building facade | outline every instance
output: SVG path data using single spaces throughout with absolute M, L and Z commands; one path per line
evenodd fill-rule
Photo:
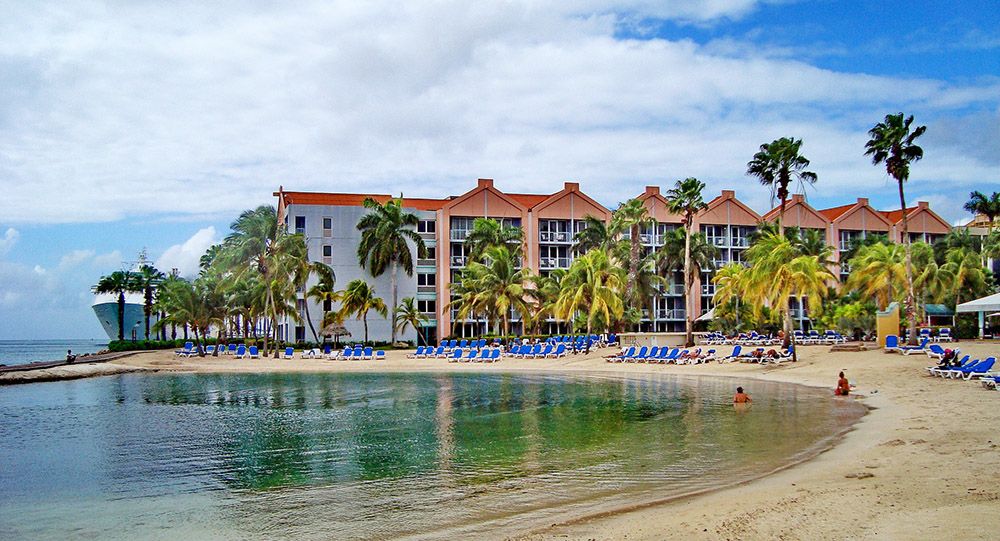
M 414 275 L 398 274 L 398 298 L 413 297 L 427 321 L 418 332 L 408 328 L 398 339 L 433 344 L 447 336 L 480 336 L 487 331 L 487 321 L 473 317 L 459 319 L 457 310 L 449 306 L 453 299 L 450 286 L 469 262 L 466 238 L 476 218 L 491 218 L 524 231 L 521 264 L 541 276 L 572 265 L 577 237 L 589 215 L 609 223 L 613 211 L 586 195 L 575 182 L 565 182 L 561 190 L 548 194 L 509 193 L 499 190 L 492 179 L 481 179 L 465 194 L 443 198 L 402 198 L 404 208 L 420 217 L 417 231 L 429 249 L 423 258 L 413 252 Z M 273 194 L 278 198 L 278 215 L 290 232 L 304 234 L 310 259 L 328 264 L 335 272 L 338 289 L 354 279 L 366 279 L 388 306 L 391 293 L 389 272 L 375 278 L 357 262 L 357 249 L 361 236 L 355 224 L 368 212 L 361 204 L 368 196 L 382 203 L 393 197 L 387 194 L 354 194 L 298 192 L 281 189 Z M 802 195 L 796 194 L 786 203 L 784 225 L 822 231 L 828 245 L 834 247 L 832 260 L 844 277 L 849 270 L 842 258 L 855 241 L 877 233 L 901 241 L 901 211 L 876 211 L 864 197 L 844 206 L 818 210 L 810 206 Z M 760 215 L 737 198 L 733 190 L 722 190 L 695 219 L 693 226 L 719 251 L 714 262 L 716 268 L 732 262 L 743 263 L 750 239 L 760 223 L 778 220 L 778 208 Z M 686 313 L 683 279 L 680 270 L 667 277 L 669 283 L 659 288 L 648 308 L 643 308 L 642 330 L 664 332 L 683 331 Z M 639 232 L 645 254 L 662 249 L 670 232 L 682 226 L 682 218 L 667 211 L 666 200 L 657 186 L 649 186 L 635 197 L 642 201 L 654 223 Z M 290 340 L 313 340 L 313 328 L 319 333 L 323 314 L 339 307 L 315 303 L 300 292 L 298 306 L 302 324 L 286 321 L 279 331 Z M 906 209 L 911 239 L 932 242 L 949 231 L 948 223 L 932 212 L 927 203 Z M 693 307 L 699 317 L 712 308 L 712 271 L 707 270 L 695 277 Z M 369 340 L 387 341 L 391 332 L 391 315 L 368 314 Z M 808 299 L 793 301 L 793 315 L 804 328 L 808 326 Z M 353 341 L 363 338 L 363 322 L 355 320 L 344 321 Z M 569 332 L 565 323 L 550 319 L 540 326 L 545 333 Z M 512 313 L 511 332 L 522 333 L 525 327 L 520 314 Z

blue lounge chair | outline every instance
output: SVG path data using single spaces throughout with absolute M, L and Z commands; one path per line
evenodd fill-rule
M 560 343 L 552 353 L 548 354 L 549 357 L 557 358 L 562 357 L 566 355 L 566 348 L 565 344 Z
M 259 357 L 259 351 L 257 347 L 258 346 L 250 346 L 249 351 L 249 357 L 252 359 L 258 359 Z
M 237 347 L 236 351 L 235 356 L 240 359 L 245 358 L 247 355 L 247 351 L 246 346 L 241 344 Z
M 635 354 L 636 350 L 635 346 L 630 346 L 626 351 L 614 356 L 608 357 L 608 362 L 623 362 L 627 358 Z
M 899 341 L 898 336 L 894 335 L 887 335 L 886 338 L 885 351 L 893 351 L 900 352 Z
M 412 353 L 407 355 L 407 358 L 422 358 L 425 350 L 424 346 L 417 346 L 416 350 Z
M 286 359 L 290 359 L 294 358 L 294 348 L 292 347 L 286 347 L 283 354 L 283 358 Z
M 362 353 L 362 359 L 365 360 L 372 360 L 373 358 L 373 348 L 371 347 L 364 347 Z
M 460 348 L 454 348 L 451 352 L 451 354 L 449 358 L 449 362 L 459 362 L 463 355 L 463 350 Z
M 376 352 L 375 350 L 375 355 L 374 359 L 377 360 L 385 360 L 386 358 L 386 352 L 383 350 L 377 350 Z
M 175 355 L 188 357 L 197 354 L 197 351 L 194 346 L 193 342 L 186 342 L 182 350 L 175 350 Z
M 970 355 L 966 355 L 958 362 L 957 366 L 950 368 L 942 368 L 938 365 L 931 366 L 925 367 L 929 375 L 934 376 L 942 376 L 941 372 L 945 372 L 954 369 L 958 369 L 966 366 L 972 363 L 979 362 L 978 360 L 972 361 L 970 359 Z
M 956 379 L 960 379 L 969 380 L 974 377 L 981 377 L 987 375 L 995 363 L 996 359 L 993 357 L 989 357 L 973 366 L 965 368 L 961 368 L 957 370 L 951 371 L 949 377 Z
M 731 354 L 723 358 L 723 360 L 729 362 L 740 357 L 742 353 L 742 345 L 735 345 L 733 350 Z
M 929 342 L 929 338 L 924 338 L 918 346 L 904 346 L 900 347 L 900 352 L 907 356 L 913 353 L 918 353 L 926 351 L 927 346 Z
M 951 328 L 940 328 L 939 333 L 938 340 L 941 341 L 952 342 L 954 339 L 951 333 Z
M 467 355 L 459 359 L 462 362 L 470 362 L 475 361 L 478 355 L 478 350 L 474 349 L 470 349 Z

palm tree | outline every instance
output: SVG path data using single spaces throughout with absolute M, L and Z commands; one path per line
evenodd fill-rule
M 903 239 L 905 247 L 905 260 L 907 295 L 907 310 L 910 328 L 915 330 L 917 323 L 916 317 L 912 262 L 910 250 L 910 242 L 904 191 L 904 182 L 909 179 L 910 164 L 921 159 L 923 155 L 923 149 L 914 143 L 926 130 L 926 126 L 918 126 L 911 131 L 911 125 L 914 119 L 912 115 L 904 119 L 904 114 L 901 112 L 895 115 L 886 115 L 885 120 L 875 125 L 869 132 L 871 139 L 867 142 L 865 155 L 871 156 L 874 165 L 885 164 L 887 173 L 897 181 L 902 215 Z M 916 332 L 910 332 L 909 344 L 916 344 Z
M 790 307 L 790 298 L 808 297 L 820 301 L 829 293 L 828 284 L 835 280 L 828 268 L 815 256 L 801 255 L 788 239 L 782 235 L 770 235 L 761 239 L 747 250 L 747 256 L 751 264 L 744 284 L 746 296 L 755 301 L 754 307 L 759 311 L 766 305 L 777 311 L 782 316 L 785 333 L 785 346 L 794 345 Z M 797 359 L 797 354 L 793 350 L 793 361 Z M 821 308 L 821 301 L 814 305 Z
M 117 294 L 118 316 L 118 341 L 124 340 L 124 329 L 125 297 L 126 293 L 135 292 L 138 290 L 137 282 L 133 273 L 129 271 L 114 271 L 111 274 L 101 277 L 97 284 L 92 288 L 95 293 L 102 294 Z
M 405 332 L 406 327 L 412 327 L 417 333 L 417 345 L 421 345 L 422 336 L 419 330 L 428 319 L 419 311 L 414 297 L 408 297 L 403 299 L 395 311 L 393 324 L 401 334 Z
M 624 306 L 621 295 L 625 278 L 620 268 L 613 263 L 607 253 L 599 250 L 592 250 L 574 260 L 561 282 L 561 288 L 554 312 L 558 318 L 570 321 L 578 311 L 585 313 L 587 335 L 591 334 L 595 324 L 609 325 L 617 319 L 621 318 L 624 312 Z
M 789 195 L 789 185 L 794 179 L 802 188 L 806 183 L 811 184 L 816 182 L 817 174 L 803 170 L 810 165 L 810 161 L 800 154 L 802 139 L 783 137 L 770 143 L 761 144 L 759 151 L 747 165 L 747 174 L 758 178 L 762 185 L 771 187 L 773 203 L 775 195 L 780 202 L 778 225 L 779 231 L 783 232 L 783 217 L 787 199 Z
M 693 232 L 691 231 L 694 218 L 696 214 L 708 206 L 701 195 L 706 185 L 692 176 L 676 183 L 675 187 L 668 191 L 666 196 L 668 212 L 682 216 L 684 228 L 688 233 L 685 238 L 684 263 L 686 335 L 685 344 L 690 347 L 694 344 L 693 337 L 693 283 L 694 277 L 691 264 L 691 250 L 690 243 Z
M 157 322 L 154 328 L 161 327 L 167 324 L 180 324 L 192 327 L 200 357 L 205 355 L 204 339 L 210 326 L 221 321 L 222 306 L 219 297 L 204 283 L 197 279 L 194 283 L 179 279 L 164 282 L 161 294 L 161 300 L 167 308 L 168 314 L 166 318 Z
M 738 263 L 730 263 L 717 270 L 712 280 L 716 287 L 712 302 L 716 306 L 722 306 L 732 302 L 735 306 L 736 327 L 740 328 L 740 319 L 739 315 L 740 305 L 747 293 L 747 284 L 750 272 L 748 268 Z
M 326 265 L 321 263 L 315 263 L 314 270 L 318 278 L 317 283 L 307 290 L 306 295 L 307 299 L 314 299 L 323 309 L 322 326 L 327 325 L 327 315 L 330 311 L 325 307 L 329 304 L 332 308 L 332 303 L 340 300 L 340 293 L 335 289 L 336 277 L 333 269 Z
M 531 327 L 536 334 L 541 334 L 541 324 L 550 316 L 555 317 L 555 307 L 561 288 L 562 281 L 566 273 L 566 269 L 554 269 L 546 275 L 532 276 L 534 287 L 527 290 L 527 294 L 530 299 L 533 309 L 523 316 L 531 320 Z
M 150 330 L 150 320 L 154 304 L 154 296 L 156 289 L 166 276 L 163 273 L 150 265 L 146 264 L 141 266 L 138 272 L 134 274 L 135 286 L 143 292 L 144 300 L 145 340 L 149 340 Z
M 391 269 L 392 309 L 394 314 L 398 303 L 398 271 L 401 266 L 408 277 L 413 275 L 413 256 L 408 242 L 412 242 L 419 257 L 426 253 L 426 247 L 421 237 L 415 230 L 419 222 L 418 216 L 403 209 L 401 199 L 391 199 L 383 205 L 371 198 L 365 198 L 363 206 L 371 211 L 359 220 L 356 228 L 363 233 L 357 251 L 359 262 L 362 268 L 369 267 L 372 277 L 377 277 L 384 273 L 387 268 Z M 396 341 L 396 330 L 394 325 L 391 331 L 391 340 L 394 345 Z
M 606 251 L 610 251 L 614 245 L 618 242 L 617 236 L 618 232 L 611 228 L 613 226 L 617 227 L 619 223 L 613 223 L 611 227 L 602 219 L 590 215 L 586 215 L 583 220 L 584 226 L 582 230 L 575 234 L 575 239 L 574 252 L 577 256 L 583 254 L 593 249 L 598 249 Z
M 506 337 L 509 333 L 509 322 L 511 310 L 517 310 L 521 315 L 529 312 L 526 294 L 528 283 L 531 279 L 529 270 L 518 268 L 516 257 L 507 246 L 491 246 L 483 253 L 484 262 L 473 261 L 463 272 L 461 281 L 463 294 L 460 298 L 463 310 L 481 310 L 491 319 L 498 320 L 501 325 L 499 332 Z
M 303 242 L 300 235 L 288 234 L 284 227 L 279 227 L 276 209 L 270 205 L 263 205 L 254 209 L 244 211 L 231 225 L 232 233 L 225 238 L 223 250 L 215 256 L 215 261 L 231 270 L 233 279 L 241 279 L 249 273 L 256 274 L 263 289 L 264 301 L 262 315 L 271 318 L 271 329 L 277 333 L 278 308 L 275 297 L 276 290 L 289 280 L 287 274 L 283 276 L 278 271 L 278 267 L 283 266 L 282 259 L 290 249 L 295 249 Z M 268 352 L 269 336 L 265 333 L 263 346 L 265 354 Z M 275 344 L 275 355 L 279 352 Z
M 927 302 L 940 302 L 950 292 L 955 281 L 950 269 L 946 265 L 938 265 L 933 248 L 926 243 L 918 242 L 912 246 L 912 257 L 915 270 L 914 287 L 921 305 L 925 307 Z
M 963 290 L 970 292 L 970 297 L 977 292 L 981 292 L 988 287 L 988 281 L 978 254 L 972 251 L 963 249 L 952 249 L 947 253 L 946 262 L 942 267 L 950 274 L 953 280 L 953 292 L 955 296 L 955 305 L 961 304 L 961 294 Z
M 858 291 L 863 297 L 875 299 L 879 310 L 885 310 L 892 301 L 898 298 L 905 274 L 904 262 L 905 256 L 903 248 L 898 244 L 875 243 L 869 246 L 864 246 L 859 249 L 856 256 L 849 261 L 851 272 L 845 284 L 846 291 Z
M 631 199 L 619 205 L 613 213 L 611 231 L 629 231 L 629 250 L 627 260 L 628 276 L 625 289 L 625 300 L 631 308 L 639 304 L 639 297 L 636 293 L 636 286 L 638 282 L 642 251 L 641 232 L 644 228 L 654 223 L 642 201 L 638 199 Z
M 469 260 L 474 261 L 479 261 L 490 247 L 510 247 L 515 244 L 520 245 L 523 241 L 523 233 L 521 228 L 502 224 L 499 220 L 488 218 L 475 218 L 472 229 L 465 238 L 465 243 L 469 250 Z
M 341 296 L 342 302 L 341 314 L 345 317 L 355 316 L 364 323 L 365 343 L 368 343 L 368 329 L 367 316 L 369 311 L 373 310 L 384 317 L 389 312 L 383 300 L 377 296 L 373 287 L 363 280 L 357 279 L 348 283 Z
M 988 230 L 992 232 L 995 219 L 1000 215 L 1000 192 L 993 192 L 989 197 L 981 192 L 977 191 L 970 192 L 970 199 L 964 206 L 965 210 L 976 215 L 981 215 L 987 218 L 989 225 Z

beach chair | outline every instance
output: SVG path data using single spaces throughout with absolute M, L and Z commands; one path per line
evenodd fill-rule
M 989 357 L 973 366 L 966 368 L 961 368 L 957 370 L 951 371 L 949 377 L 953 379 L 960 379 L 969 380 L 973 378 L 983 377 L 989 373 L 995 363 L 996 359 L 993 357 Z
M 448 354 L 446 346 L 440 346 L 431 354 L 425 354 L 425 358 L 446 358 L 447 354 Z
M 636 354 L 625 359 L 626 362 L 636 362 L 639 358 L 645 359 L 647 355 L 649 350 L 648 346 L 642 346 Z
M 371 347 L 364 347 L 362 351 L 362 360 L 372 360 L 373 358 L 373 348 Z
M 360 345 L 356 345 L 352 350 L 351 358 L 354 360 L 364 360 L 364 348 Z
M 193 342 L 186 342 L 182 350 L 175 350 L 175 355 L 178 356 L 189 357 L 198 353 L 194 346 Z
M 237 348 L 235 353 L 235 357 L 239 359 L 245 358 L 247 355 L 247 351 L 246 346 L 241 344 Z
M 448 361 L 451 362 L 460 362 L 463 355 L 463 350 L 460 348 L 454 348 L 451 352 Z
M 424 346 L 417 346 L 416 350 L 413 353 L 407 354 L 407 358 L 422 358 L 424 354 L 425 349 Z
M 705 353 L 701 358 L 702 362 L 709 362 L 716 359 L 717 352 L 716 349 L 708 349 Z
M 971 362 L 979 362 L 970 360 L 970 355 L 965 355 L 958 363 L 956 367 L 950 368 L 942 368 L 938 365 L 929 366 L 925 368 L 930 376 L 937 376 L 941 375 L 937 372 L 949 371 L 948 370 L 961 368 L 967 365 Z
M 926 351 L 929 340 L 928 338 L 924 338 L 918 346 L 904 346 L 900 347 L 900 351 L 902 354 L 907 356 L 913 353 L 918 353 Z
M 622 362 L 628 357 L 635 354 L 636 349 L 633 345 L 626 350 L 616 355 L 611 356 L 607 358 L 607 362 Z
M 383 362 L 386 358 L 386 352 L 383 350 L 376 350 L 375 353 L 374 360 L 378 361 L 379 360 L 383 360 Z
M 259 351 L 257 347 L 258 346 L 250 346 L 249 351 L 249 357 L 252 359 L 258 359 L 259 357 Z
M 647 362 L 654 362 L 660 364 L 665 364 L 670 362 L 676 359 L 676 357 L 679 353 L 679 349 L 675 348 L 663 347 L 660 352 L 655 359 L 651 359 Z
M 321 356 L 320 350 L 316 348 L 311 348 L 303 351 L 302 355 L 302 359 L 309 358 L 313 359 Z
M 933 376 L 948 378 L 952 371 L 959 371 L 963 369 L 970 368 L 982 361 L 980 359 L 970 360 L 970 356 L 966 355 L 957 366 L 946 368 L 931 367 L 930 372 Z
M 940 328 L 938 335 L 938 340 L 944 342 L 952 342 L 954 339 L 951 333 L 951 328 Z
M 476 361 L 478 354 L 478 350 L 474 349 L 470 349 L 467 355 L 458 359 L 462 362 L 472 362 Z
M 544 347 L 544 349 L 536 355 L 536 358 L 547 358 L 554 350 L 554 346 L 551 344 L 549 344 Z
M 548 357 L 557 358 L 562 357 L 566 355 L 566 348 L 565 344 L 560 343 L 555 350 L 547 355 Z
M 736 359 L 740 357 L 742 353 L 742 346 L 738 345 L 735 345 L 733 350 L 731 354 L 721 359 L 720 362 L 731 362 Z
M 499 361 L 502 357 L 503 353 L 501 349 L 493 349 L 490 355 L 489 362 L 495 362 Z
M 286 347 L 282 356 L 283 359 L 290 359 L 294 358 L 294 348 L 292 347 Z
M 886 335 L 886 343 L 884 349 L 887 352 L 900 352 L 899 341 L 898 336 L 894 335 Z

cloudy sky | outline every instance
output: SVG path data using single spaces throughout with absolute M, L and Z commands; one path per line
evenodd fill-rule
M 667 185 L 693 175 L 708 183 L 710 197 L 729 187 L 760 212 L 769 208 L 768 192 L 744 175 L 747 162 L 760 144 L 782 136 L 800 137 L 820 181 L 807 195 L 816 207 L 844 204 L 863 194 L 885 209 L 897 204 L 892 183 L 862 155 L 867 130 L 889 112 L 905 111 L 927 126 L 924 161 L 914 166 L 908 190 L 952 222 L 966 218 L 960 208 L 970 190 L 1000 190 L 1000 17 L 994 1 L 850 1 L 660 0 L 349 2 L 142 1 L 0 2 L 0 184 L 4 202 L 0 228 L 0 339 L 104 337 L 90 307 L 89 286 L 145 248 L 161 268 L 190 271 L 204 248 L 221 237 L 240 210 L 270 201 L 278 184 L 294 190 L 402 192 L 413 197 L 464 193 L 478 177 L 492 177 L 504 191 L 552 192 L 569 179 L 610 207 L 650 184 Z

